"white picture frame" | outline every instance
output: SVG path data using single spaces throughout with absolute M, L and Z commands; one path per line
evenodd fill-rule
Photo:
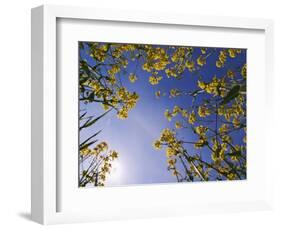
M 266 116 L 266 132 L 272 129 L 271 113 L 273 108 L 273 98 L 272 85 L 274 84 L 273 73 L 273 21 L 264 19 L 257 19 L 222 17 L 166 14 L 155 12 L 121 11 L 62 6 L 45 5 L 32 9 L 32 166 L 31 211 L 33 220 L 42 224 L 51 224 L 116 219 L 179 215 L 183 215 L 191 213 L 199 213 L 223 211 L 264 210 L 272 207 L 272 188 L 273 182 L 271 162 L 270 138 L 267 134 L 264 160 L 265 180 L 261 182 L 265 192 L 254 200 L 248 200 L 241 197 L 231 200 L 214 201 L 206 204 L 194 203 L 188 207 L 184 204 L 168 202 L 174 211 L 165 210 L 158 202 L 142 208 L 139 203 L 134 204 L 128 199 L 129 204 L 112 211 L 101 210 L 97 209 L 91 212 L 83 212 L 74 205 L 74 212 L 59 210 L 59 200 L 62 193 L 57 192 L 61 182 L 58 178 L 59 167 L 57 153 L 59 144 L 57 140 L 58 130 L 57 115 L 58 117 L 57 100 L 60 89 L 57 84 L 57 32 L 59 19 L 84 20 L 95 20 L 109 23 L 116 22 L 149 24 L 155 27 L 159 26 L 180 27 L 188 26 L 204 28 L 219 28 L 223 30 L 230 30 L 241 29 L 247 31 L 255 30 L 262 31 L 265 43 L 264 48 L 264 73 L 261 81 L 265 81 L 264 90 L 261 96 L 265 98 L 266 112 L 262 115 Z M 139 196 L 141 200 L 150 194 L 157 194 L 163 188 L 172 195 L 181 187 L 169 185 L 156 185 L 152 187 L 131 187 L 106 189 L 107 193 L 116 192 L 134 196 Z M 207 189 L 211 190 L 218 185 L 212 183 Z M 234 188 L 238 184 L 228 184 L 228 188 Z M 199 190 L 201 185 L 196 184 Z M 248 190 L 253 192 L 255 188 Z M 251 80 L 250 84 L 255 83 Z

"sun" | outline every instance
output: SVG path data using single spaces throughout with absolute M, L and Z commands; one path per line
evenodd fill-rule
M 122 171 L 123 173 L 122 165 L 119 159 L 113 162 L 111 171 L 109 175 L 108 174 L 108 179 L 106 183 L 108 185 L 118 185 L 122 184 L 123 175 Z

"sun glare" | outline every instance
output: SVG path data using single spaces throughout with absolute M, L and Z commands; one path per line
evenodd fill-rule
M 108 177 L 107 183 L 105 184 L 110 185 L 120 185 L 122 181 L 122 173 L 123 175 L 122 171 L 123 171 L 122 169 L 122 165 L 119 159 L 115 161 L 112 167 L 111 172 Z

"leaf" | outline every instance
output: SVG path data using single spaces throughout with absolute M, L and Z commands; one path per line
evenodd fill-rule
M 95 140 L 82 146 L 80 146 L 80 150 L 82 150 L 93 144 L 97 142 L 97 140 Z
M 222 105 L 226 104 L 235 98 L 239 95 L 240 87 L 240 85 L 237 85 L 233 86 L 231 90 L 228 93 L 223 99 L 221 103 L 219 104 Z
M 88 113 L 86 112 L 82 114 L 79 118 L 80 120 Z
M 79 130 L 83 130 L 81 129 L 86 128 L 94 124 L 95 123 L 109 112 L 111 111 L 111 109 L 107 111 L 101 115 L 96 118 L 92 120 L 90 118 L 87 122 L 86 121 L 84 125 L 79 128 Z
M 80 144 L 80 148 L 83 146 L 90 140 L 94 137 L 98 135 L 102 130 L 99 131 L 85 140 L 84 142 Z

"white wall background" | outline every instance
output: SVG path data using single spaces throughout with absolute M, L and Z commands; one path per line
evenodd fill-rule
M 181 13 L 194 14 L 272 18 L 275 22 L 275 86 L 276 98 L 281 99 L 281 75 L 280 64 L 281 18 L 279 1 L 267 0 L 254 1 L 238 0 L 227 1 L 223 0 L 200 0 L 196 1 L 186 0 L 159 1 L 145 0 L 134 1 L 124 0 L 105 0 L 101 1 L 95 0 L 51 0 L 47 1 L 25 0 L 2 0 L 0 11 L 0 26 L 1 30 L 0 41 L 1 75 L 0 94 L 1 107 L 0 118 L 0 152 L 1 156 L 0 165 L 0 229 L 17 229 L 21 228 L 38 229 L 42 226 L 29 221 L 30 209 L 30 8 L 43 4 L 62 4 L 122 9 L 132 9 Z M 278 147 L 278 138 L 280 123 L 277 118 L 281 115 L 280 106 L 275 110 L 276 126 L 276 132 L 273 136 L 273 142 L 276 146 L 275 151 L 276 161 L 275 168 L 276 174 L 275 197 L 276 209 L 272 212 L 239 213 L 233 214 L 191 216 L 174 218 L 104 222 L 88 224 L 50 226 L 46 228 L 59 229 L 73 229 L 84 228 L 107 229 L 177 229 L 236 229 L 240 228 L 247 229 L 276 229 L 281 227 L 281 182 L 280 178 L 281 174 L 280 166 L 281 158 L 281 153 Z

